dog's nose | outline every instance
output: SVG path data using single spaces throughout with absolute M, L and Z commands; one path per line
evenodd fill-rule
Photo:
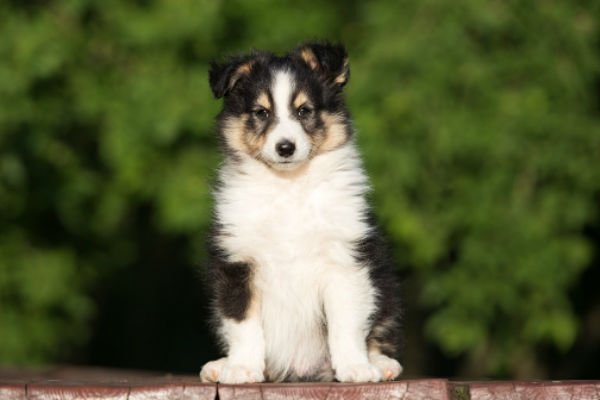
M 291 156 L 294 154 L 295 150 L 295 144 L 292 142 L 286 139 L 284 139 L 276 144 L 276 150 L 279 155 L 286 158 Z

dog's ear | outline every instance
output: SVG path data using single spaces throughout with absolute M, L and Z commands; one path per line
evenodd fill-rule
M 212 62 L 210 66 L 209 77 L 209 82 L 215 98 L 221 98 L 231 91 L 240 80 L 241 79 L 249 75 L 256 62 L 256 57 L 253 53 L 248 55 L 238 56 L 234 56 L 222 63 Z
M 326 43 L 309 43 L 299 46 L 293 53 L 293 55 L 303 61 L 311 69 L 319 74 L 327 82 L 342 87 L 346 84 L 349 78 L 349 72 L 348 55 L 343 45 L 339 44 Z

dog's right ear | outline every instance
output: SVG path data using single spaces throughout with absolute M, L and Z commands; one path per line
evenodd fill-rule
M 221 98 L 231 91 L 239 81 L 241 79 L 249 75 L 256 61 L 256 56 L 251 54 L 252 55 L 239 56 L 233 57 L 222 63 L 212 62 L 210 66 L 209 77 L 209 82 L 215 98 Z
M 316 42 L 314 43 L 307 43 L 294 50 L 293 55 L 301 60 L 312 70 L 316 72 L 327 82 L 342 88 L 348 82 L 349 74 L 348 55 L 343 45 L 339 44 L 334 44 L 327 42 Z

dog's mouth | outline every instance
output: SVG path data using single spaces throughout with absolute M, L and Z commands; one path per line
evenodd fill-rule
M 285 160 L 287 161 L 279 161 L 272 164 L 275 168 L 284 170 L 288 170 L 293 169 L 300 165 L 302 163 L 298 161 Z
M 256 156 L 256 158 L 270 168 L 276 171 L 285 172 L 290 172 L 298 169 L 307 164 L 311 157 L 305 157 L 297 159 L 293 157 L 287 158 L 274 158 L 260 154 Z
M 296 170 L 306 163 L 307 160 L 283 160 L 279 161 L 273 161 L 268 163 L 270 167 L 276 170 L 282 171 L 284 172 Z

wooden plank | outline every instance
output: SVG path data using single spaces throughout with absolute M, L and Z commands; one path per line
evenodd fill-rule
M 93 384 L 68 381 L 48 380 L 44 381 L 36 381 L 27 385 L 27 399 L 36 400 L 58 400 L 99 399 L 122 400 L 127 400 L 129 389 L 128 385 L 108 384 Z
M 0 390 L 0 400 L 26 398 L 39 400 L 46 399 L 66 400 L 77 399 L 162 399 L 167 398 L 177 400 L 215 400 L 217 391 L 215 384 L 203 384 L 196 376 L 179 376 L 167 375 L 155 372 L 121 370 L 98 368 L 51 367 L 39 369 L 0 369 Z
M 180 400 L 215 400 L 217 392 L 217 385 L 213 384 L 201 383 L 198 377 L 166 377 L 159 379 L 153 378 L 133 380 L 129 381 L 130 387 L 129 400 L 167 399 Z
M 355 399 L 390 400 L 418 400 L 422 399 L 441 400 L 449 400 L 448 384 L 445 379 L 434 379 L 430 380 L 409 380 L 393 382 L 359 384 L 337 383 L 296 383 L 280 384 L 218 385 L 219 400 L 240 399 L 245 400 L 280 400 L 285 398 L 304 400 L 332 400 Z
M 213 400 L 217 398 L 217 385 L 201 384 L 199 382 L 194 384 L 187 384 L 184 386 L 184 390 L 182 394 L 181 400 Z
M 184 387 L 175 385 L 149 385 L 147 386 L 139 386 L 131 388 L 128 399 L 131 400 L 152 400 L 167 399 L 180 400 L 183 395 Z M 210 399 L 213 400 L 214 396 Z
M 504 382 L 469 382 L 471 400 L 600 400 L 600 382 L 596 381 L 552 381 L 530 382 L 515 382 L 508 381 Z
M 444 379 L 432 379 L 428 380 L 405 380 L 394 382 L 375 383 L 363 384 L 338 384 L 334 385 L 328 399 L 336 400 L 351 399 L 369 399 L 376 400 L 380 399 L 401 400 L 419 400 L 423 399 L 438 400 L 448 400 L 448 382 Z
M 176 400 L 215 400 L 217 391 L 215 384 L 204 384 L 187 380 L 172 380 L 150 379 L 146 381 L 134 380 L 135 381 L 125 380 L 118 382 L 95 384 L 87 382 L 44 381 L 31 383 L 27 387 L 27 399 L 42 400 L 50 399 L 55 400 L 94 399 L 131 400 L 169 399 Z
M 0 379 L 0 400 L 26 400 L 26 382 L 18 380 L 4 380 Z
M 216 396 L 216 385 L 200 383 L 199 379 L 195 378 L 169 377 L 152 377 L 138 376 L 127 378 L 122 374 L 117 378 L 111 375 L 97 375 L 92 381 L 91 376 L 86 375 L 84 380 L 34 380 L 27 385 L 27 398 L 39 400 L 46 399 L 64 400 L 79 399 L 96 399 L 135 400 L 158 399 L 189 400 L 214 400 Z
M 38 370 L 0 369 L 0 400 L 16 399 L 53 400 L 96 399 L 133 400 L 163 399 L 184 400 L 215 400 L 218 394 L 221 400 L 238 399 L 255 400 L 280 400 L 290 398 L 304 400 L 340 400 L 344 399 L 401 400 L 423 399 L 458 400 L 600 400 L 600 381 L 555 381 L 533 382 L 504 381 L 498 382 L 449 382 L 444 379 L 401 380 L 394 382 L 359 384 L 337 383 L 296 383 L 232 385 L 201 384 L 197 376 L 172 376 L 153 372 L 112 370 L 93 368 L 67 368 L 61 367 Z

